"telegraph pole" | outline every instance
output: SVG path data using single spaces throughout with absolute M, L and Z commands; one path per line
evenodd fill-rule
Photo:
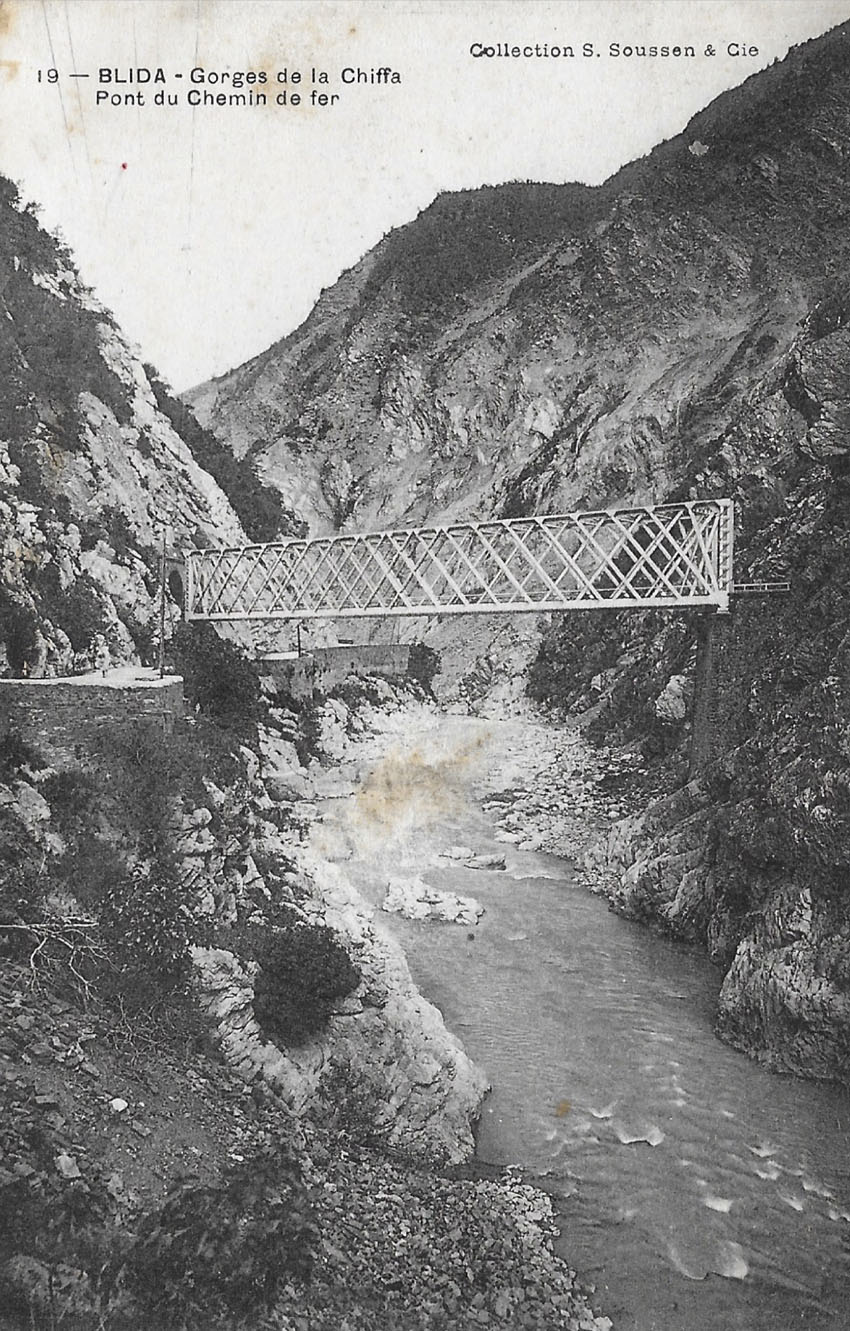
M 158 666 L 160 678 L 164 675 L 166 603 L 166 538 L 167 528 L 163 525 L 160 561 L 160 591 L 159 614 L 159 633 Z

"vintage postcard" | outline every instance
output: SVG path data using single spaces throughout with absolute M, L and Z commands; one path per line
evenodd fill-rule
M 295 1331 L 844 1331 L 850 1323 L 850 594 L 850 0 L 0 0 L 0 1329 Z

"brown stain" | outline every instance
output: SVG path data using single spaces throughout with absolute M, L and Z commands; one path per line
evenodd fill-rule
M 424 825 L 468 803 L 468 787 L 472 764 L 482 756 L 487 736 L 477 736 L 472 740 L 461 744 L 444 756 L 427 756 L 419 747 L 403 753 L 390 753 L 366 778 L 354 795 L 354 820 L 366 829 L 378 831 L 384 836 L 391 835 L 403 827 Z
M 19 3 L 14 0 L 0 0 L 0 37 L 11 35 L 16 25 L 19 7 Z
M 564 1099 L 559 1102 L 555 1110 L 555 1116 L 558 1118 L 563 1118 L 570 1112 L 572 1107 L 570 1100 Z
M 20 71 L 20 66 L 21 62 L 16 60 L 0 60 L 0 70 L 6 81 L 11 81 L 17 77 Z

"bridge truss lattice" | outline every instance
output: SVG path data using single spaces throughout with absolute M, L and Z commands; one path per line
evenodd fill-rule
M 560 611 L 600 608 L 712 606 L 725 611 L 733 585 L 733 505 L 729 499 L 473 522 L 286 541 L 271 544 L 186 552 L 185 616 L 190 620 L 254 621 Z

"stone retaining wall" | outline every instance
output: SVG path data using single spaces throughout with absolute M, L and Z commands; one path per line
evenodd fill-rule
M 317 688 L 326 693 L 350 674 L 375 675 L 388 679 L 401 679 L 407 675 L 409 666 L 410 644 L 357 645 L 314 648 L 312 652 L 315 664 Z
M 115 677 L 92 674 L 72 678 L 18 679 L 0 679 L 0 743 L 4 734 L 14 731 L 56 765 L 73 765 L 96 750 L 98 740 L 105 730 L 141 721 L 158 722 L 165 733 L 170 733 L 183 710 L 183 679 L 178 676 L 159 677 L 154 671 L 115 672 Z
M 375 675 L 387 679 L 403 679 L 409 672 L 410 644 L 389 644 L 383 645 L 365 644 L 314 648 L 299 655 L 261 658 L 258 663 L 262 674 L 272 678 L 296 699 L 311 699 L 314 691 L 326 694 L 350 675 Z

